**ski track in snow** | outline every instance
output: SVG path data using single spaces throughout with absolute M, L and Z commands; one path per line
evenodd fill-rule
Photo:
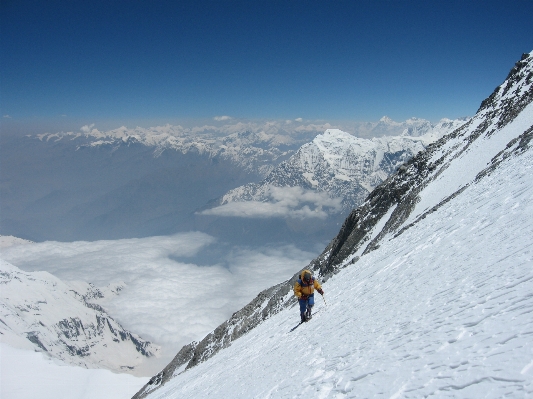
M 345 269 L 324 284 L 327 308 L 319 297 L 314 311 L 321 309 L 311 321 L 290 332 L 298 320 L 298 309 L 294 307 L 275 315 L 208 361 L 179 375 L 148 397 L 154 399 L 214 397 L 221 398 L 468 398 L 533 397 L 533 186 L 532 182 L 533 150 L 508 158 L 494 171 L 396 238 L 382 243 L 380 248 L 362 257 L 356 264 Z

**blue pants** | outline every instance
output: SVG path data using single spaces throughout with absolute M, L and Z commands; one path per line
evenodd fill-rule
M 304 314 L 306 311 L 307 307 L 312 308 L 314 304 L 314 294 L 311 294 L 306 300 L 302 299 L 299 299 L 300 311 L 301 314 Z

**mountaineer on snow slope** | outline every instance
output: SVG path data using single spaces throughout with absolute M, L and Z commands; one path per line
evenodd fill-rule
M 324 292 L 319 282 L 315 279 L 310 270 L 305 269 L 299 276 L 299 278 L 294 285 L 294 295 L 298 298 L 300 307 L 301 322 L 305 322 L 312 318 L 311 310 L 314 304 L 314 292 L 315 288 L 322 296 Z

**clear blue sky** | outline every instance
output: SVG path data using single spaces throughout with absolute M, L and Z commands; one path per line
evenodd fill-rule
M 354 120 L 375 121 L 385 114 L 398 121 L 415 116 L 435 121 L 441 118 L 472 115 L 482 101 L 503 79 L 522 53 L 533 50 L 533 1 L 354 1 L 269 1 L 257 0 L 235 1 L 112 1 L 54 1 L 0 0 L 1 16 L 1 93 L 0 112 L 4 126 L 31 120 L 61 125 L 61 117 L 80 124 L 113 120 L 124 124 L 136 120 L 165 121 L 182 118 L 211 118 L 219 114 L 242 118 Z

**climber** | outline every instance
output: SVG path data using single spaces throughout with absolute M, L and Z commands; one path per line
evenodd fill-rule
M 314 304 L 314 292 L 315 288 L 322 296 L 324 293 L 320 284 L 312 275 L 311 271 L 306 269 L 302 271 L 294 285 L 294 293 L 299 301 L 301 318 L 301 322 L 305 322 L 312 318 L 311 310 Z

